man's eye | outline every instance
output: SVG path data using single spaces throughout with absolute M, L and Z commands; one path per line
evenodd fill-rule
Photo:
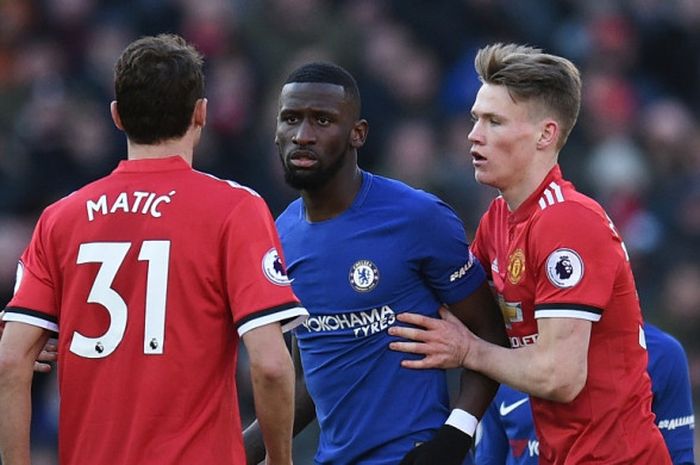
M 283 116 L 282 119 L 285 123 L 292 124 L 296 123 L 298 119 L 297 118 L 296 116 L 290 115 L 286 115 L 288 116 Z
M 330 124 L 330 119 L 329 119 L 325 117 L 319 117 L 317 120 L 320 125 L 323 126 Z

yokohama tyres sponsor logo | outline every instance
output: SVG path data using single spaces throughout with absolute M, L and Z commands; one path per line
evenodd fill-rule
M 396 322 L 395 312 L 388 306 L 384 306 L 365 311 L 360 311 L 337 314 L 321 315 L 315 315 L 310 317 L 302 324 L 308 331 L 313 333 L 337 331 L 351 329 L 356 338 L 364 337 L 381 332 L 387 329 Z

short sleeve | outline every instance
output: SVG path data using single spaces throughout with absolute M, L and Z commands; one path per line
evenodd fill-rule
M 534 266 L 537 278 L 535 300 L 535 317 L 567 317 L 598 321 L 611 298 L 617 274 L 627 260 L 621 240 L 610 223 L 604 215 L 578 203 L 568 202 L 549 207 L 534 221 L 529 240 L 530 256 L 534 257 Z
M 233 313 L 233 318 L 240 335 L 259 326 L 275 322 L 283 322 L 283 330 L 289 330 L 301 323 L 308 314 L 292 291 L 287 274 L 279 238 L 271 215 L 267 206 L 262 198 L 250 195 L 241 200 L 228 217 L 222 240 L 223 264 L 229 304 Z
M 18 263 L 14 295 L 5 309 L 3 320 L 21 322 L 57 332 L 58 328 L 57 320 L 58 308 L 55 284 L 50 271 L 49 254 L 51 248 L 47 246 L 49 242 L 46 216 L 42 215 L 36 226 L 29 244 L 23 253 Z
M 445 203 L 435 199 L 435 202 L 428 206 L 418 215 L 419 223 L 415 225 L 419 240 L 417 247 L 423 248 L 421 270 L 433 289 L 435 289 L 442 301 L 448 304 L 457 302 L 467 297 L 485 281 L 485 274 L 481 265 L 469 249 L 466 235 L 463 224 L 454 211 Z

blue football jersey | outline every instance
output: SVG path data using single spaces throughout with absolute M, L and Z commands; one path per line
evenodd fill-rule
M 687 358 L 683 347 L 676 339 L 647 322 L 644 326 L 645 337 L 649 356 L 648 369 L 651 378 L 653 395 L 652 410 L 656 416 L 655 421 L 661 432 L 667 445 L 674 465 L 694 464 L 693 435 L 694 437 L 694 416 Z
M 656 423 L 664 438 L 671 455 L 674 465 L 694 465 L 693 437 L 694 431 L 694 417 L 687 360 L 684 350 L 677 340 L 649 323 L 645 323 L 644 330 L 648 353 L 648 370 L 652 383 L 653 400 L 652 409 L 656 416 Z M 487 410 L 479 426 L 475 456 L 475 462 L 480 465 L 537 465 L 539 445 L 534 428 L 528 396 L 505 385 L 501 385 L 492 403 Z
M 537 465 L 539 454 L 539 442 L 535 434 L 529 396 L 506 385 L 502 384 L 492 402 L 487 409 L 480 423 L 478 428 L 475 452 L 475 463 L 482 465 Z
M 407 452 L 417 444 L 429 439 L 450 413 L 445 371 L 440 370 L 412 370 L 400 367 L 400 362 L 408 355 L 388 349 L 389 343 L 397 339 L 388 335 L 387 329 L 397 323 L 396 314 L 409 311 L 435 317 L 441 303 L 455 303 L 467 297 L 485 281 L 485 272 L 469 251 L 463 224 L 451 208 L 434 196 L 396 181 L 363 172 L 362 185 L 352 205 L 340 215 L 330 220 L 312 223 L 307 221 L 302 199 L 292 203 L 276 220 L 293 289 L 310 313 L 309 319 L 295 330 L 309 393 L 314 401 L 321 432 L 315 462 L 319 464 L 396 465 Z

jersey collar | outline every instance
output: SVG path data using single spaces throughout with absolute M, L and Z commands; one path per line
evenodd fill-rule
M 308 223 L 312 224 L 323 223 L 334 220 L 341 217 L 349 212 L 360 208 L 366 199 L 374 177 L 372 173 L 360 169 L 360 173 L 362 177 L 362 180 L 360 188 L 352 202 L 348 208 L 337 216 L 330 219 L 317 222 L 310 222 L 308 219 L 305 206 L 303 200 L 300 201 L 299 217 Z
M 121 160 L 113 173 L 155 172 L 189 170 L 192 170 L 191 166 L 179 155 L 169 156 L 170 157 L 137 159 L 133 160 Z
M 533 193 L 513 212 L 509 216 L 509 222 L 514 223 L 518 223 L 528 219 L 540 208 L 538 202 L 544 191 L 552 181 L 562 181 L 562 175 L 560 167 L 557 163 L 545 177 L 545 178 Z

